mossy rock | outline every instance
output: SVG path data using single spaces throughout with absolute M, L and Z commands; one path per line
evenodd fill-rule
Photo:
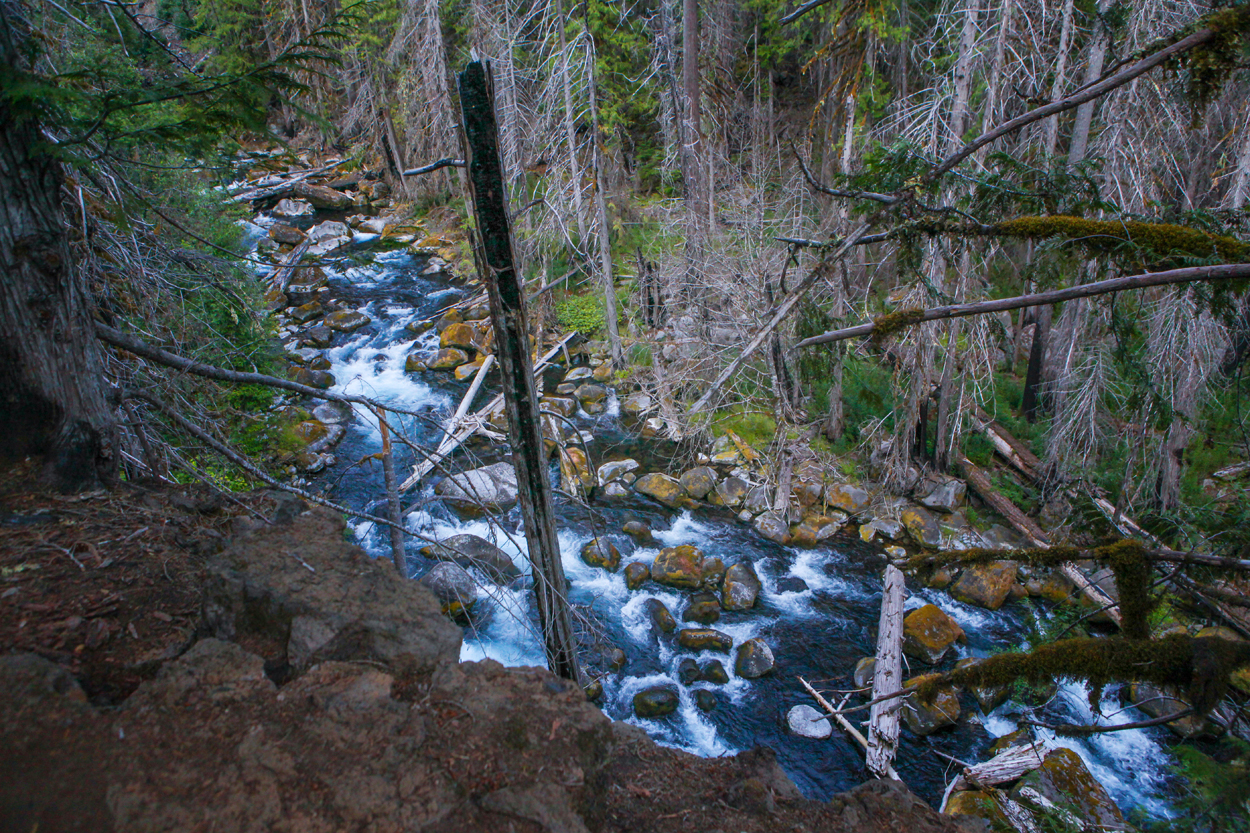
M 451 370 L 469 362 L 470 358 L 467 352 L 458 348 L 443 348 L 428 362 L 428 370 Z
M 854 685 L 858 688 L 871 688 L 875 672 L 876 662 L 876 657 L 865 657 L 858 660 L 852 675 Z
M 698 589 L 703 581 L 703 555 L 699 549 L 691 545 L 682 545 L 663 549 L 652 564 L 650 570 L 652 580 L 660 584 L 680 589 Z
M 581 560 L 590 566 L 604 569 L 610 572 L 614 572 L 619 568 L 621 557 L 617 548 L 610 542 L 595 537 L 581 548 L 580 554 Z
M 711 628 L 702 628 L 692 629 L 688 628 L 678 631 L 678 643 L 684 648 L 694 651 L 710 651 L 727 654 L 733 648 L 733 638 L 729 635 Z
M 1017 575 L 1017 564 L 1009 561 L 997 561 L 986 564 L 974 564 L 965 568 L 950 590 L 951 595 L 959 601 L 991 610 L 998 610 L 1009 597 Z
M 770 647 L 762 638 L 757 637 L 748 640 L 739 646 L 736 654 L 735 665 L 735 671 L 738 676 L 749 679 L 753 679 L 765 676 L 773 672 L 776 666 L 774 655 Z
M 681 475 L 679 482 L 683 489 L 693 498 L 697 500 L 703 500 L 716 487 L 718 480 L 716 472 L 711 467 L 701 466 L 687 471 Z
M 635 715 L 640 718 L 654 718 L 666 716 L 676 711 L 680 703 L 680 696 L 677 690 L 670 686 L 653 686 L 637 693 L 633 699 L 633 704 Z
M 636 491 L 658 501 L 669 508 L 678 508 L 684 505 L 690 498 L 677 480 L 667 475 L 655 471 L 638 478 L 634 485 Z
M 305 444 L 310 444 L 319 440 L 326 436 L 328 432 L 327 426 L 320 422 L 315 420 L 310 420 L 301 422 L 291 428 L 291 434 Z
M 726 571 L 722 584 L 721 606 L 727 611 L 748 611 L 756 604 L 762 585 L 752 562 L 744 560 L 735 564 Z
M 336 381 L 334 376 L 328 372 L 320 370 L 312 370 L 308 368 L 292 366 L 288 373 L 288 378 L 297 383 L 310 387 L 323 390 L 328 389 L 334 385 Z
M 372 323 L 372 319 L 367 315 L 354 310 L 344 310 L 329 314 L 325 318 L 325 324 L 332 329 L 341 332 L 349 333 L 360 329 Z
M 655 542 L 651 528 L 645 521 L 634 520 L 626 522 L 622 527 L 622 531 L 628 535 L 640 546 L 652 546 Z M 604 480 L 604 471 L 606 466 L 611 464 L 606 464 L 600 468 L 600 478 Z
M 461 365 L 455 368 L 454 373 L 454 378 L 458 381 L 467 381 L 476 375 L 485 362 L 484 357 L 480 357 L 469 363 Z
M 1008 700 L 1011 694 L 1010 686 L 972 686 L 970 690 L 984 713 L 988 714 Z M 960 669 L 975 665 L 982 660 L 976 658 L 967 658 L 959 660 L 954 667 Z
M 1040 804 L 1035 797 L 1039 795 L 1052 804 L 1068 810 L 1093 829 L 1110 830 L 1126 830 L 1125 820 L 1119 808 L 1099 782 L 1092 775 L 1079 755 L 1071 749 L 1061 747 L 1051 751 L 1038 769 L 1025 775 L 1011 791 L 1010 796 L 1026 806 L 1036 807 Z
M 405 370 L 408 372 L 422 372 L 428 370 L 428 366 L 423 356 L 415 352 L 410 354 L 406 357 L 405 364 Z
M 867 491 L 851 484 L 833 484 L 826 487 L 825 492 L 825 500 L 827 504 L 851 515 L 859 514 L 868 508 L 871 498 Z
M 322 317 L 325 313 L 324 308 L 319 301 L 311 301 L 293 309 L 288 313 L 292 320 L 298 323 L 306 323 L 312 320 Z
M 902 511 L 900 519 L 912 540 L 918 545 L 930 548 L 939 548 L 942 543 L 942 535 L 940 526 L 932 514 L 926 509 L 915 506 L 910 506 Z
M 454 324 L 458 324 L 464 322 L 464 314 L 459 308 L 453 307 L 442 314 L 435 322 L 434 326 L 437 332 L 442 333 L 450 326 Z
M 927 736 L 945 727 L 954 725 L 958 722 L 961 712 L 959 700 L 954 690 L 948 687 L 943 687 L 938 689 L 931 699 L 925 700 L 917 693 L 908 694 L 902 700 L 902 716 L 905 724 L 912 733 L 921 736 Z M 917 681 L 914 678 L 905 682 L 905 687 L 913 684 Z
M 724 685 L 729 683 L 729 676 L 721 660 L 713 659 L 700 668 L 700 677 L 702 681 L 718 685 Z
M 956 642 L 966 638 L 962 628 L 936 605 L 928 604 L 910 613 L 904 620 L 903 650 L 907 655 L 930 664 L 938 664 Z
M 703 587 L 708 589 L 719 590 L 721 589 L 726 570 L 725 566 L 722 559 L 718 557 L 705 557 L 703 563 Z
M 677 627 L 677 622 L 665 604 L 658 599 L 653 598 L 647 600 L 644 604 L 644 609 L 648 617 L 656 628 L 664 634 L 673 633 Z
M 574 494 L 588 494 L 595 487 L 595 477 L 589 465 L 585 452 L 580 447 L 567 447 L 560 450 L 559 461 L 559 468 L 561 475 L 561 483 L 565 491 Z
M 460 322 L 452 322 L 441 331 L 439 344 L 441 348 L 459 348 L 467 351 L 474 350 L 474 330 L 470 325 Z
M 708 496 L 708 500 L 715 505 L 723 506 L 728 508 L 735 509 L 739 507 L 746 497 L 750 489 L 749 485 L 743 480 L 735 476 L 730 476 L 719 482 L 713 493 Z
M 947 803 L 944 814 L 954 816 L 970 816 L 987 821 L 990 831 L 1009 833 L 1017 829 L 1001 806 L 1001 799 L 997 793 L 967 790 L 953 793 Z
M 638 590 L 649 580 L 651 575 L 649 566 L 642 562 L 632 562 L 625 567 L 624 574 L 627 588 L 630 590 Z

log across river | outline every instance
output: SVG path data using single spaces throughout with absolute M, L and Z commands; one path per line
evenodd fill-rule
M 839 730 L 827 741 L 800 737 L 786 731 L 786 712 L 797 704 L 814 705 L 797 678 L 826 690 L 850 689 L 856 661 L 875 652 L 884 560 L 876 547 L 842 535 L 812 549 L 787 548 L 766 540 L 728 511 L 714 508 L 674 511 L 633 491 L 614 500 L 595 498 L 589 508 L 557 493 L 558 537 L 572 601 L 593 625 L 603 657 L 621 649 L 604 664 L 602 708 L 612 717 L 638 724 L 659 741 L 709 757 L 768 745 L 805 795 L 821 799 L 868 779 L 862 752 Z M 370 324 L 350 332 L 336 332 L 326 354 L 337 391 L 368 396 L 427 415 L 398 421 L 398 477 L 405 478 L 418 458 L 402 440 L 433 452 L 470 383 L 444 371 L 408 372 L 404 363 L 414 349 L 437 347 L 437 333 L 414 334 L 408 327 L 472 292 L 444 271 L 429 270 L 429 257 L 380 245 L 378 235 L 355 233 L 351 243 L 326 256 L 329 295 L 368 317 Z M 761 679 L 745 679 L 735 674 L 733 655 L 688 651 L 656 629 L 648 613 L 649 599 L 660 600 L 679 619 L 688 594 L 652 583 L 630 591 L 622 573 L 586 565 L 578 552 L 597 534 L 617 545 L 624 563 L 652 560 L 662 547 L 691 544 L 729 564 L 751 560 L 763 588 L 753 610 L 724 613 L 715 626 L 738 644 L 759 636 L 772 648 L 777 670 Z M 959 724 L 921 739 L 903 730 L 894 767 L 910 787 L 936 807 L 956 767 L 934 750 L 963 761 L 981 761 L 994 738 L 1014 730 L 1024 707 L 1011 700 L 984 716 L 967 696 Z M 1169 734 L 1153 728 L 1068 741 L 1125 811 L 1135 806 L 1165 815 Z M 508 665 L 545 665 L 528 579 L 502 587 L 479 575 L 478 597 L 464 635 L 463 660 L 492 659 Z M 381 464 L 361 461 L 382 450 L 377 417 L 360 407 L 349 418 L 333 463 L 312 478 L 312 487 L 345 504 L 386 516 L 379 503 L 385 494 Z M 434 493 L 436 472 L 404 496 L 408 528 L 432 539 L 467 533 L 491 540 L 528 576 L 524 535 L 516 508 L 492 517 L 465 518 Z M 957 621 L 969 637 L 958 656 L 981 656 L 1023 644 L 1037 620 L 1048 615 L 1042 607 L 1013 603 L 994 613 L 957 602 L 944 592 L 908 585 L 905 608 L 935 603 Z M 583 435 L 593 465 L 633 457 L 645 471 L 664 471 L 674 448 L 664 439 L 644 439 L 621 422 L 616 393 L 611 393 L 604 413 L 592 416 L 580 410 L 569 419 Z M 1055 722 L 1087 723 L 1091 717 L 1084 686 L 1064 684 L 1041 713 Z M 454 472 L 505 460 L 506 444 L 470 440 L 443 464 Z M 634 716 L 633 695 L 656 685 L 672 686 L 680 701 L 666 717 L 644 719 Z M 681 683 L 679 664 L 687 658 L 722 661 L 728 681 Z M 390 533 L 360 521 L 351 526 L 361 545 L 377 557 L 390 557 Z M 420 556 L 420 540 L 408 538 L 408 565 L 416 578 L 438 563 Z M 642 545 L 621 531 L 627 521 L 645 521 L 654 532 L 654 543 Z M 498 385 L 488 381 L 469 410 L 471 414 L 495 396 Z M 560 364 L 546 372 L 546 389 L 551 392 L 570 368 Z M 1102 709 L 1109 714 L 1122 708 L 1111 690 Z M 1142 717 L 1130 708 L 1112 719 L 1127 723 Z M 927 671 L 913 661 L 904 677 Z M 850 715 L 853 721 L 866 721 L 867 712 Z

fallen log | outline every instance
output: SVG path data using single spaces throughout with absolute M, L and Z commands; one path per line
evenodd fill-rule
M 277 197 L 284 197 L 294 193 L 295 186 L 313 177 L 328 173 L 343 164 L 343 160 L 337 160 L 318 168 L 310 169 L 294 174 L 266 177 L 231 195 L 231 202 L 257 201 Z
M 804 679 L 800 676 L 798 680 L 824 710 L 862 747 L 867 751 L 868 747 L 868 741 L 859 730 L 854 727 L 843 715 L 839 709 L 835 708 Z M 902 782 L 900 778 L 892 766 L 888 766 L 886 773 L 888 778 Z
M 311 240 L 307 237 L 292 250 L 273 273 L 270 282 L 271 288 L 285 294 L 288 288 L 301 260 L 311 245 Z
M 904 574 L 894 564 L 888 564 L 885 569 L 871 699 L 875 700 L 902 687 L 902 642 L 903 638 Z M 901 699 L 877 701 L 871 709 L 866 761 L 869 771 L 878 778 L 892 777 L 892 762 L 895 757 L 900 729 L 900 717 Z

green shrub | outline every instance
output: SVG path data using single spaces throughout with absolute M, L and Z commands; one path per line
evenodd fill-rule
M 604 327 L 605 317 L 603 299 L 596 294 L 586 294 L 582 295 L 569 295 L 555 305 L 557 319 L 564 330 L 576 332 L 591 338 L 600 336 Z

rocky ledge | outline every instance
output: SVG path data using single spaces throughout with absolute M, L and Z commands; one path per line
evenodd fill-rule
M 980 821 L 940 816 L 899 784 L 873 781 L 824 803 L 803 799 L 766 748 L 723 759 L 702 759 L 656 745 L 639 729 L 609 720 L 575 687 L 540 669 L 507 669 L 494 662 L 458 663 L 460 631 L 443 616 L 434 594 L 344 541 L 342 519 L 300 506 L 280 513 L 284 521 L 241 530 L 205 559 L 202 615 L 195 637 L 118 705 L 94 705 L 66 666 L 29 652 L 0 656 L 0 814 L 9 829 L 51 831 L 280 831 L 501 830 L 538 831 L 696 830 L 947 831 L 979 829 Z

